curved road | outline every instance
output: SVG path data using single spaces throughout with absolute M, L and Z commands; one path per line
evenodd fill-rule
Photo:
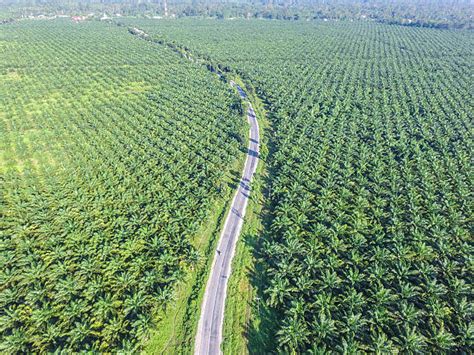
M 250 127 L 250 137 L 248 151 L 242 176 L 237 190 L 235 194 L 220 237 L 214 258 L 201 307 L 201 312 L 195 342 L 195 355 L 221 354 L 220 346 L 222 341 L 222 333 L 225 303 L 228 279 L 231 272 L 231 264 L 235 251 L 238 238 L 242 227 L 250 192 L 250 184 L 258 163 L 259 149 L 259 126 L 253 109 L 249 102 L 247 117 Z M 231 80 L 231 85 L 236 87 L 242 99 L 246 99 L 246 93 Z
M 221 354 L 220 346 L 222 342 L 222 333 L 225 303 L 228 279 L 231 272 L 231 263 L 235 253 L 236 245 L 242 227 L 250 192 L 250 183 L 257 167 L 259 154 L 259 126 L 253 108 L 249 102 L 247 117 L 250 127 L 248 151 L 241 179 L 237 190 L 235 194 L 220 237 L 214 258 L 201 307 L 201 312 L 195 342 L 195 355 Z M 130 33 L 146 40 L 150 40 L 149 35 L 141 29 L 135 28 L 129 28 Z M 237 89 L 242 99 L 246 100 L 247 96 L 240 86 L 231 80 L 230 84 Z M 220 73 L 216 72 L 217 76 L 222 77 Z

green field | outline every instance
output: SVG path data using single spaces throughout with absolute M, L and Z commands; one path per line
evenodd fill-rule
M 474 37 L 472 31 L 431 29 L 383 24 L 370 21 L 294 21 L 182 19 L 157 20 L 122 17 L 113 21 L 25 20 L 0 24 L 0 352 L 11 353 L 146 351 L 150 353 L 191 354 L 202 295 L 219 233 L 242 167 L 247 139 L 242 101 L 229 85 L 205 68 L 218 68 L 245 88 L 259 118 L 262 139 L 261 158 L 234 263 L 226 303 L 223 350 L 225 354 L 312 353 L 471 353 L 474 345 L 473 310 L 473 187 Z M 128 32 L 134 26 L 149 34 L 148 42 Z
M 261 353 L 270 351 L 403 352 L 431 351 L 442 352 L 469 352 L 473 345 L 472 310 L 472 225 L 472 141 L 474 35 L 466 31 L 444 31 L 358 22 L 217 21 L 188 19 L 177 21 L 131 21 L 158 39 L 179 44 L 192 52 L 236 73 L 256 87 L 258 95 L 266 104 L 272 131 L 269 143 L 271 152 L 266 161 L 269 176 L 266 182 L 265 227 L 259 238 L 266 239 L 252 260 L 266 275 L 266 283 L 253 285 L 278 320 L 275 331 L 258 349 L 249 345 L 249 351 Z M 263 334 L 254 327 L 269 313 L 244 303 L 242 307 L 251 307 L 255 317 L 242 325 L 227 325 L 227 334 L 231 337 L 243 327 L 242 342 L 252 344 Z M 251 281 L 262 280 L 249 272 L 245 277 Z
M 194 245 L 206 239 L 207 218 L 218 215 L 216 202 L 228 197 L 228 174 L 241 155 L 244 123 L 238 96 L 228 85 L 203 68 L 191 64 L 169 49 L 157 46 L 134 37 L 115 25 L 96 22 L 75 23 L 68 19 L 52 21 L 26 21 L 2 25 L 0 41 L 1 106 L 0 127 L 1 238 L 0 277 L 0 351 L 7 353 L 92 350 L 109 351 L 121 349 L 130 350 L 146 342 L 161 310 L 174 296 L 175 284 L 186 277 L 199 264 L 207 260 Z

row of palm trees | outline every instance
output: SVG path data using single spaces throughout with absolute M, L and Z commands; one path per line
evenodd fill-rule
M 2 172 L 1 233 L 2 239 L 0 303 L 0 351 L 8 353 L 26 352 L 135 351 L 147 340 L 160 312 L 173 298 L 175 285 L 204 257 L 193 248 L 193 239 L 206 219 L 214 200 L 222 194 L 226 175 L 241 149 L 240 136 L 243 126 L 238 96 L 206 70 L 188 64 L 169 50 L 138 41 L 118 28 L 101 23 L 72 24 L 64 21 L 15 23 L 3 30 L 13 48 L 22 48 L 22 60 L 16 61 L 16 50 L 6 50 L 2 61 L 6 67 L 17 71 L 22 79 L 11 83 L 11 88 L 1 87 L 6 111 L 6 163 Z M 28 44 L 41 41 L 41 46 Z
M 464 123 L 470 107 L 463 98 L 469 95 L 466 87 L 461 92 L 444 85 L 455 71 L 456 63 L 435 55 L 425 58 L 415 50 L 420 40 L 414 37 L 410 46 L 414 50 L 409 58 L 400 58 L 400 54 L 384 53 L 374 47 L 371 62 L 354 57 L 340 62 L 339 78 L 328 80 L 314 72 L 309 84 L 313 91 L 333 91 L 322 100 L 318 92 L 308 101 L 319 109 L 317 114 L 303 106 L 281 103 L 281 110 L 290 111 L 290 115 L 277 113 L 277 128 L 286 139 L 276 139 L 277 153 L 273 162 L 278 179 L 272 180 L 271 223 L 268 246 L 263 253 L 270 262 L 267 271 L 272 278 L 267 291 L 270 304 L 280 315 L 282 323 L 277 332 L 280 350 L 302 351 L 311 347 L 339 351 L 398 351 L 415 352 L 430 349 L 434 351 L 466 351 L 471 347 L 469 273 L 467 265 L 472 249 L 469 242 L 469 219 L 472 212 L 468 202 L 470 165 L 467 159 L 470 131 Z M 367 43 L 375 38 L 394 44 L 397 30 L 386 28 L 383 33 L 368 33 Z M 282 94 L 273 80 L 270 87 L 263 81 L 262 90 L 269 93 L 269 100 Z M 430 75 L 430 67 L 438 61 L 449 69 L 441 75 Z M 434 101 L 429 91 L 431 87 L 443 88 L 446 99 L 438 95 Z M 384 82 L 384 88 L 374 92 L 371 88 L 375 82 Z M 319 264 L 307 265 L 308 252 Z M 449 97 L 458 97 L 459 106 L 452 106 Z M 354 82 L 367 89 L 354 92 Z M 384 65 L 383 70 L 367 70 L 367 66 L 374 68 Z M 299 208 L 308 200 L 312 208 Z M 361 72 L 367 77 L 361 83 Z M 274 244 L 281 246 L 276 254 Z
M 365 23 L 295 23 L 254 21 L 218 23 L 208 21 L 160 22 L 133 20 L 150 34 L 173 40 L 238 72 L 257 86 L 257 93 L 266 100 L 273 131 L 270 139 L 274 149 L 267 161 L 272 175 L 269 180 L 268 221 L 260 263 L 265 270 L 264 297 L 279 321 L 273 321 L 277 341 L 268 339 L 268 351 L 319 353 L 323 350 L 341 352 L 469 352 L 472 347 L 472 274 L 470 270 L 472 217 L 472 168 L 470 162 L 472 147 L 472 96 L 471 84 L 472 40 L 467 33 L 406 28 Z

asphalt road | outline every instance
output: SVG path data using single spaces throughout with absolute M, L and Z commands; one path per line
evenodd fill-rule
M 252 107 L 249 103 L 247 117 L 250 127 L 250 136 L 246 160 L 241 179 L 223 228 L 214 257 L 201 308 L 201 312 L 195 342 L 195 354 L 199 355 L 218 354 L 222 353 L 220 348 L 221 344 L 226 294 L 228 281 L 231 271 L 231 264 L 235 251 L 237 241 L 242 227 L 250 193 L 250 184 L 258 163 L 259 149 L 259 129 L 257 120 Z M 236 87 L 242 99 L 246 99 L 246 93 L 232 81 L 231 85 Z

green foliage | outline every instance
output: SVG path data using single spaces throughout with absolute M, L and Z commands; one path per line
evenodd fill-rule
M 136 350 L 149 336 L 149 331 L 157 320 L 155 316 L 173 297 L 174 286 L 199 259 L 193 244 L 195 234 L 208 215 L 210 207 L 225 187 L 223 179 L 241 149 L 240 135 L 243 128 L 239 98 L 228 86 L 206 70 L 191 64 L 166 48 L 154 45 L 129 35 L 125 29 L 99 22 L 75 23 L 69 20 L 21 22 L 2 25 L 1 50 L 1 104 L 0 175 L 1 189 L 0 220 L 0 351 L 7 353 L 27 352 Z
M 222 22 L 189 20 L 169 22 L 141 21 L 138 26 L 165 40 L 173 40 L 237 72 L 255 85 L 260 96 L 266 100 L 273 128 L 272 151 L 267 160 L 270 172 L 266 242 L 261 254 L 261 264 L 267 274 L 266 299 L 280 318 L 273 350 L 320 353 L 329 350 L 340 352 L 469 352 L 472 347 L 472 167 L 470 157 L 473 151 L 472 130 L 473 97 L 472 86 L 473 37 L 470 33 L 390 26 L 372 23 L 301 23 L 246 21 Z
M 116 0 L 112 1 L 94 0 L 51 0 L 38 2 L 37 0 L 1 0 L 7 3 L 0 10 L 0 19 L 36 16 L 75 15 L 81 14 L 99 18 L 106 14 L 111 16 L 164 17 L 172 18 L 194 16 L 219 19 L 252 18 L 288 20 L 312 20 L 316 19 L 335 20 L 355 20 L 372 21 L 418 27 L 474 29 L 474 8 L 471 0 L 330 0 L 231 0 L 163 0 L 157 1 Z

